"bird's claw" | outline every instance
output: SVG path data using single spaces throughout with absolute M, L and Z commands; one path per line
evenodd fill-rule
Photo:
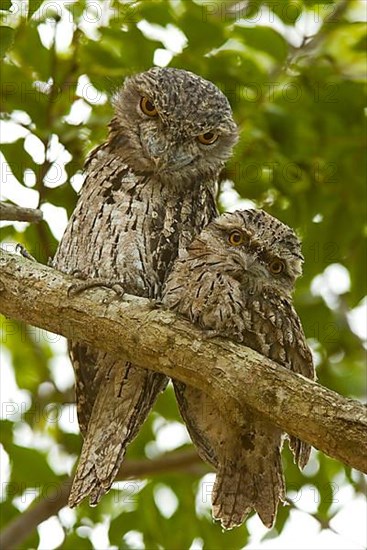
M 219 331 L 210 329 L 202 329 L 202 337 L 204 340 L 208 340 L 219 336 L 220 338 L 221 334 Z
M 84 281 L 79 281 L 75 283 L 71 284 L 67 291 L 68 297 L 74 297 L 80 293 L 91 288 L 105 287 L 114 291 L 119 298 L 123 297 L 125 293 L 122 283 L 118 281 L 114 281 L 102 279 L 97 278 Z M 109 303 L 111 300 L 104 299 L 103 301 Z

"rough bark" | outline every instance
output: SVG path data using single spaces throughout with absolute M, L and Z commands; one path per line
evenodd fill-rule
M 246 403 L 288 433 L 296 436 L 332 457 L 367 473 L 367 449 L 366 444 L 367 408 L 355 400 L 345 398 L 299 375 L 294 374 L 248 348 L 220 339 L 206 340 L 198 328 L 168 312 L 157 308 L 145 299 L 133 297 L 117 298 L 114 291 L 106 289 L 89 290 L 68 299 L 68 289 L 76 280 L 50 268 L 11 254 L 0 252 L 0 312 L 7 316 L 71 338 L 77 339 L 146 367 L 200 388 L 227 405 L 228 413 L 236 422 L 241 423 L 241 404 Z

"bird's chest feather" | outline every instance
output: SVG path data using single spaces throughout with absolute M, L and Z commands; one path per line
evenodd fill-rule
M 175 193 L 151 174 L 136 174 L 126 166 L 112 161 L 104 163 L 101 171 L 94 168 L 89 172 L 76 208 L 69 223 L 56 255 L 54 265 L 63 271 L 79 273 L 83 276 L 123 281 L 126 292 L 152 297 L 158 297 L 164 280 L 179 250 L 187 246 L 191 240 L 211 218 L 215 214 L 207 208 L 201 209 L 201 190 Z M 197 209 L 193 208 L 193 200 L 197 202 Z

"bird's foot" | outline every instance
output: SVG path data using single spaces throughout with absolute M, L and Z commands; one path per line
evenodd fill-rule
M 218 336 L 219 336 L 220 338 L 221 334 L 220 332 L 213 329 L 202 329 L 202 338 L 205 340 L 214 338 Z
M 221 332 L 214 329 L 201 329 L 202 337 L 205 340 L 213 339 L 214 338 L 219 337 L 223 339 L 226 335 Z M 237 332 L 233 332 L 233 339 L 238 342 L 243 342 L 243 337 L 242 333 L 235 331 Z
M 68 289 L 68 297 L 73 297 L 86 290 L 93 288 L 104 287 L 113 290 L 119 298 L 123 297 L 125 293 L 123 285 L 120 281 L 115 281 L 108 279 L 98 278 L 83 281 L 79 281 L 70 285 Z M 109 300 L 108 302 L 113 301 Z

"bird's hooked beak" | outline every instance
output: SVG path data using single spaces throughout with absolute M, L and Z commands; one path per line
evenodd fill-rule
M 157 173 L 163 170 L 168 166 L 170 159 L 170 147 L 168 143 L 164 144 L 157 141 L 150 144 L 149 151 L 148 151 L 150 159 L 154 166 L 154 172 Z
M 236 258 L 236 264 L 238 265 L 238 269 L 234 270 L 236 271 L 238 280 L 247 284 L 248 280 L 248 277 L 254 274 L 251 266 L 256 266 L 256 260 L 255 256 L 250 255 L 245 258 L 241 255 Z
M 167 161 L 165 157 L 166 156 L 160 156 L 158 157 L 151 157 L 152 162 L 153 161 L 155 168 L 155 173 L 159 172 L 167 166 Z
M 193 157 L 191 155 L 185 154 L 178 148 L 176 143 L 169 140 L 165 140 L 153 139 L 147 148 L 147 154 L 154 167 L 154 173 L 158 174 L 166 171 L 173 172 L 179 170 L 193 161 Z
M 247 259 L 243 259 L 242 262 L 244 266 L 244 270 L 246 271 L 250 271 L 253 264 L 255 263 L 256 259 L 256 258 L 252 256 L 249 256 L 245 258 Z

